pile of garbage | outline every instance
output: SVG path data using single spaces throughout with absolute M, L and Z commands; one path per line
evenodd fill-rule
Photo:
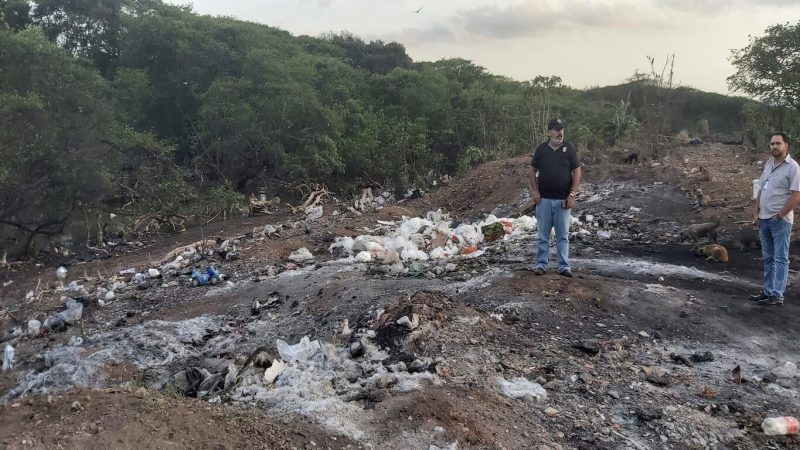
M 411 358 L 406 362 L 398 360 L 394 352 L 379 345 L 387 327 L 392 326 L 392 335 L 400 339 L 413 336 L 422 320 L 415 314 L 412 319 L 384 321 L 374 329 L 368 327 L 352 330 L 344 320 L 330 343 L 305 336 L 294 345 L 277 338 L 274 345 L 256 347 L 249 355 L 236 355 L 243 349 L 256 345 L 231 327 L 227 318 L 203 316 L 176 322 L 150 321 L 128 328 L 87 336 L 83 341 L 55 347 L 33 357 L 34 370 L 29 372 L 0 401 L 5 401 L 26 394 L 49 394 L 76 386 L 101 387 L 110 383 L 105 367 L 128 362 L 152 375 L 149 387 L 211 402 L 256 405 L 275 413 L 299 414 L 336 432 L 358 439 L 363 435 L 363 402 L 379 402 L 389 397 L 443 383 L 436 371 L 437 360 L 423 355 L 414 356 L 405 348 L 396 350 Z M 272 321 L 257 321 L 249 325 L 251 329 L 270 329 Z M 13 368 L 14 351 L 6 350 L 4 365 Z
M 439 210 L 426 213 L 425 218 L 404 216 L 401 221 L 378 221 L 378 227 L 370 230 L 371 234 L 360 235 L 354 238 L 348 237 L 338 238 L 328 249 L 333 254 L 339 254 L 358 263 L 369 263 L 387 266 L 390 273 L 398 274 L 409 270 L 404 263 L 426 261 L 445 262 L 458 258 L 475 258 L 484 254 L 485 250 L 481 248 L 487 242 L 500 239 L 518 239 L 536 230 L 536 218 L 528 216 L 522 216 L 516 219 L 500 218 L 490 215 L 484 220 L 476 223 L 454 224 L 449 215 Z
M 395 196 L 388 190 L 378 195 L 374 195 L 371 188 L 366 188 L 362 190 L 361 195 L 354 200 L 352 208 L 347 208 L 354 212 L 363 213 L 376 212 L 382 210 L 384 207 L 396 202 Z

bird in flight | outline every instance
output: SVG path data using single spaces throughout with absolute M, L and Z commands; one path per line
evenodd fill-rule
M 420 12 L 423 8 L 422 7 L 418 9 L 412 12 L 419 14 Z

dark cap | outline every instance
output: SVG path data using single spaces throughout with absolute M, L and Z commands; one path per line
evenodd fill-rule
M 548 123 L 548 130 L 557 130 L 559 131 L 565 128 L 565 124 L 564 123 L 560 118 L 555 118 Z

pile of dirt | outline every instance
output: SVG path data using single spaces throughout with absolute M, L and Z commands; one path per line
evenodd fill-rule
M 334 437 L 314 426 L 295 420 L 273 418 L 256 410 L 209 404 L 189 399 L 170 397 L 146 389 L 132 390 L 103 389 L 99 390 L 78 390 L 50 396 L 26 398 L 0 407 L 0 443 L 11 448 L 33 447 L 38 448 L 264 448 L 361 448 L 344 437 Z
M 501 205 L 507 204 L 522 203 L 520 197 L 529 186 L 528 175 L 530 166 L 531 156 L 527 155 L 486 163 L 479 166 L 450 181 L 450 183 L 432 191 L 424 197 L 407 202 L 404 206 L 426 211 L 442 208 L 460 217 L 472 217 L 490 213 Z

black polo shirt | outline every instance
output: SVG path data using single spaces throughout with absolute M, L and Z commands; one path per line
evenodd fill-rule
M 565 200 L 569 195 L 572 182 L 572 171 L 580 166 L 576 151 L 573 145 L 565 141 L 558 149 L 553 149 L 547 141 L 538 146 L 534 152 L 531 165 L 538 173 L 538 188 L 542 198 Z

